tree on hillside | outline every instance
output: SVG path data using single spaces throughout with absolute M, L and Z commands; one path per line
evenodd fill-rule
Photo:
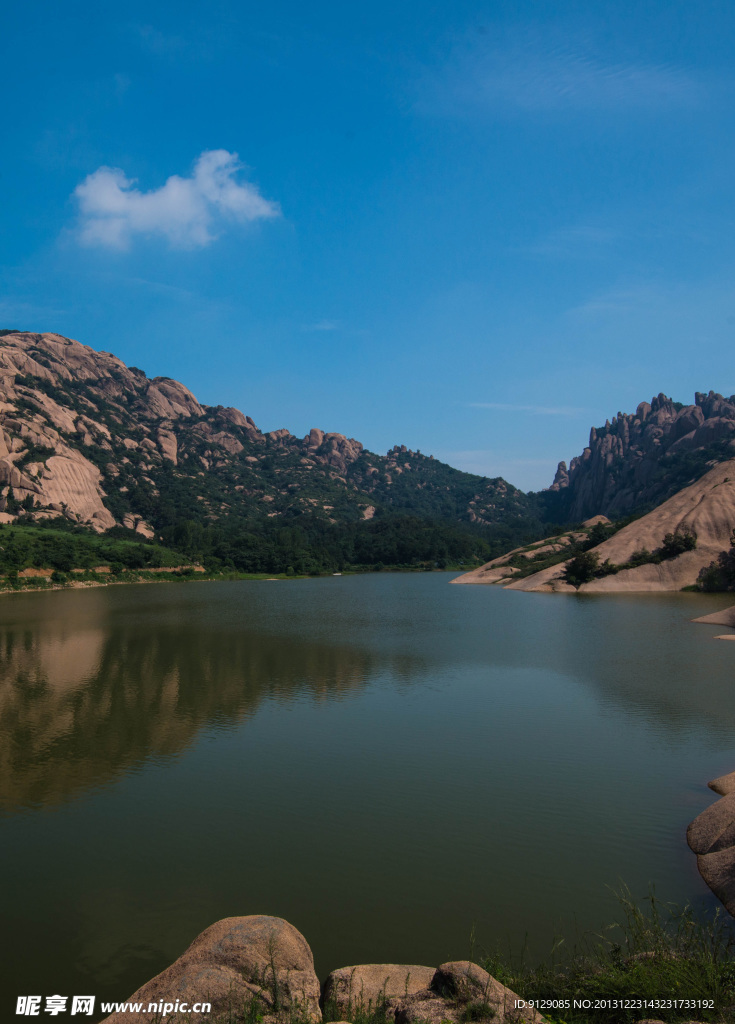
M 563 574 L 563 580 L 578 589 L 583 584 L 589 582 L 596 577 L 599 563 L 599 556 L 593 552 L 581 552 L 573 558 L 567 565 Z
M 731 538 L 731 546 L 729 550 L 721 552 L 718 558 L 700 571 L 697 582 L 699 589 L 712 592 L 717 591 L 735 591 L 735 529 Z

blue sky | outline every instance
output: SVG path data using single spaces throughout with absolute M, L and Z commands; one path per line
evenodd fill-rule
M 549 485 L 557 462 L 582 452 L 590 428 L 662 391 L 689 402 L 697 389 L 735 393 L 734 212 L 735 9 L 731 3 L 474 2 L 271 3 L 49 3 L 30 0 L 3 13 L 0 193 L 0 326 L 64 333 L 155 374 L 179 378 L 205 403 L 238 406 L 264 430 L 285 426 L 300 436 L 314 426 L 346 433 L 381 453 L 397 442 L 527 489 Z

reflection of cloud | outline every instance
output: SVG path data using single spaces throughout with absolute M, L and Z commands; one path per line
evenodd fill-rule
M 241 168 L 236 154 L 222 150 L 204 151 L 197 159 L 191 177 L 171 176 L 160 188 L 145 192 L 133 187 L 135 183 L 119 168 L 102 167 L 88 176 L 74 191 L 80 208 L 80 239 L 84 245 L 126 248 L 135 234 L 163 235 L 173 247 L 192 248 L 208 245 L 215 237 L 212 231 L 214 220 L 244 222 L 279 216 L 278 205 L 263 198 L 253 184 L 236 182 L 235 176 Z
M 510 412 L 526 412 L 535 415 L 548 415 L 573 416 L 585 414 L 589 411 L 583 408 L 563 406 L 553 407 L 507 403 L 489 402 L 474 402 L 467 405 L 471 408 L 479 408 L 496 410 Z
M 565 40 L 558 43 L 526 38 L 498 42 L 490 46 L 476 41 L 457 46 L 441 82 L 432 89 L 441 106 L 452 108 L 481 107 L 514 108 L 529 111 L 545 111 L 559 109 L 658 109 L 692 104 L 700 100 L 704 90 L 686 71 L 672 65 L 612 60 L 592 53 L 588 46 L 573 47 Z

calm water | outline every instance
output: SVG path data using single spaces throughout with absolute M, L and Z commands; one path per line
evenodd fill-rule
M 705 780 L 735 768 L 735 645 L 710 640 L 724 628 L 691 624 L 689 618 L 729 604 L 727 597 L 537 595 L 449 585 L 449 574 L 383 574 L 307 581 L 172 584 L 0 598 L 0 866 L 4 951 L 1 1019 L 11 1019 L 18 993 L 94 993 L 103 998 L 123 998 L 179 955 L 198 932 L 220 917 L 258 912 L 286 917 L 307 936 L 321 976 L 338 965 L 379 961 L 436 963 L 469 955 L 473 928 L 477 946 L 529 941 L 533 955 L 542 955 L 555 934 L 595 928 L 619 915 L 609 887 L 623 880 L 642 896 L 652 881 L 660 897 L 713 904 L 683 839 L 687 823 L 713 800 Z

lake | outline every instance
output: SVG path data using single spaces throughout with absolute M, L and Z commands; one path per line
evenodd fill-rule
M 710 639 L 725 630 L 688 621 L 732 602 L 731 595 L 546 595 L 449 584 L 451 573 L 379 574 L 274 582 L 198 582 L 11 595 L 0 598 L 0 860 L 5 951 L 1 1001 L 13 1016 L 16 994 L 88 994 L 120 1000 L 178 956 L 198 933 L 220 917 L 258 913 L 284 917 L 301 929 L 312 947 L 320 977 L 337 967 L 364 962 L 438 963 L 500 945 L 541 958 L 556 935 L 574 936 L 620 917 L 612 888 L 624 881 L 640 897 L 653 885 L 663 899 L 715 906 L 683 838 L 687 824 L 715 799 L 705 781 L 735 768 L 735 646 Z

